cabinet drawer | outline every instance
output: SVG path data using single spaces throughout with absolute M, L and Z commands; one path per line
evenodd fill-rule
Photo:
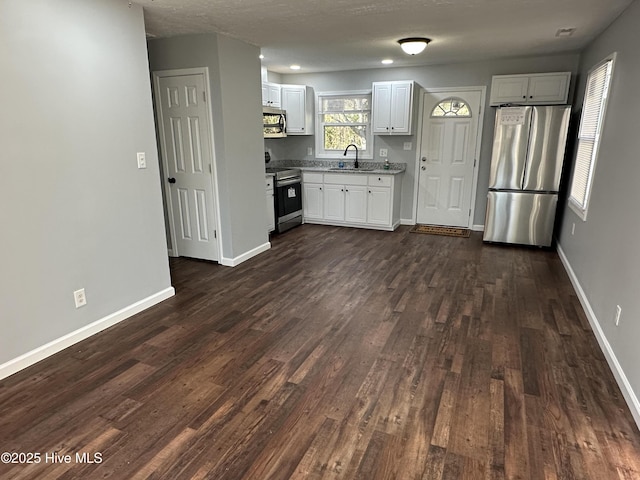
M 370 175 L 369 178 L 368 185 L 373 186 L 382 186 L 389 187 L 392 185 L 392 181 L 393 181 L 392 177 L 388 175 Z
M 323 183 L 323 174 L 321 173 L 311 173 L 303 172 L 303 182 L 306 183 Z
M 360 185 L 367 185 L 367 175 L 347 174 L 324 174 L 324 183 L 329 184 L 337 184 Z
M 273 190 L 274 186 L 274 177 L 270 175 L 265 177 L 266 189 L 267 190 Z

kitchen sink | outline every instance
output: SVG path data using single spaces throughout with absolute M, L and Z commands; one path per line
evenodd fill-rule
M 354 172 L 358 171 L 365 172 L 370 172 L 376 170 L 372 168 L 346 168 L 332 167 L 328 170 L 335 171 L 347 171 Z

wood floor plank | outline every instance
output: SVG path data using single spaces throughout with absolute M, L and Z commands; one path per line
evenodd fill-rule
M 271 238 L 272 249 L 233 268 L 182 257 L 169 261 L 176 296 L 0 382 L 0 452 L 100 453 L 101 463 L 0 464 L 0 479 L 125 479 L 134 478 L 260 480 L 380 480 L 623 480 L 640 478 L 640 434 L 557 254 L 553 251 L 485 244 L 477 232 L 468 239 L 412 234 L 407 226 L 388 232 L 307 224 Z

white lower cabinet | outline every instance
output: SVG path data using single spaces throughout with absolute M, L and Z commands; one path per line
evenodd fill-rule
M 345 221 L 348 223 L 367 223 L 367 190 L 365 186 L 345 185 Z
M 344 185 L 338 185 L 324 184 L 324 214 L 323 218 L 326 220 L 331 220 L 341 222 L 345 220 L 344 204 L 345 205 Z
M 368 223 L 385 226 L 391 223 L 392 200 L 391 195 L 391 189 L 384 187 L 372 187 L 374 186 L 368 188 L 368 194 L 367 217 Z
M 303 174 L 304 204 L 304 223 L 313 223 L 350 226 L 375 229 L 394 230 L 399 224 L 400 194 L 400 183 L 395 180 L 393 175 L 388 174 L 368 175 L 333 173 L 305 173 Z
M 304 218 L 308 220 L 315 220 L 322 219 L 324 210 L 323 205 L 323 187 L 322 183 L 306 183 L 304 186 L 304 195 L 303 202 Z

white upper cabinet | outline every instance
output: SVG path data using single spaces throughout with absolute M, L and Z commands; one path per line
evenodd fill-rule
M 391 81 L 389 82 L 373 82 L 373 89 L 372 98 L 373 134 L 396 135 L 411 135 L 414 81 Z
M 552 73 L 521 75 L 503 75 L 493 76 L 490 97 L 490 105 L 494 106 L 505 104 L 567 104 L 571 72 L 556 72 Z
M 281 85 L 281 108 L 285 110 L 287 119 L 286 132 L 289 135 L 313 135 L 313 116 L 314 97 L 312 88 L 304 85 Z
M 277 108 L 281 108 L 281 85 L 268 82 L 262 82 L 262 105 Z

